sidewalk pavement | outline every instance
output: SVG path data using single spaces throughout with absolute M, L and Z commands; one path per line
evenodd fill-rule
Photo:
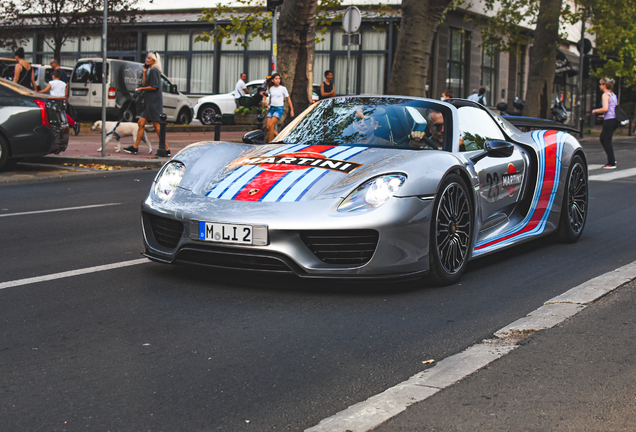
M 73 165 L 90 165 L 94 164 L 110 166 L 154 168 L 159 168 L 170 158 L 160 158 L 155 154 L 158 147 L 158 137 L 154 131 L 148 131 L 148 136 L 153 146 L 152 154 L 148 154 L 144 144 L 140 145 L 139 155 L 132 155 L 124 152 L 116 153 L 115 148 L 116 141 L 112 140 L 107 146 L 104 158 L 97 150 L 101 145 L 101 132 L 91 131 L 89 125 L 83 125 L 79 135 L 70 137 L 68 149 L 59 155 L 49 155 L 37 158 L 31 158 L 29 162 L 60 165 L 66 164 Z M 167 135 L 168 146 L 173 156 L 187 145 L 198 142 L 214 140 L 214 130 L 200 131 L 200 128 L 192 127 L 193 131 L 185 132 L 181 131 L 175 132 L 168 130 Z M 236 131 L 237 127 L 221 127 L 221 141 L 242 142 L 243 135 L 250 129 L 246 127 L 243 131 Z M 598 136 L 587 135 L 583 138 L 577 137 L 584 147 L 590 147 L 596 150 L 602 150 L 599 143 Z M 636 143 L 636 136 L 621 136 L 614 136 L 614 142 Z M 135 142 L 132 137 L 125 137 L 121 139 L 122 149 L 131 145 Z
M 101 146 L 101 132 L 92 132 L 88 126 L 83 125 L 79 135 L 75 136 L 71 134 L 68 147 L 61 155 L 49 155 L 37 158 L 29 158 L 30 162 L 61 165 L 66 164 L 80 164 L 85 165 L 100 164 L 110 166 L 159 168 L 170 158 L 159 158 L 156 154 L 158 147 L 159 139 L 154 131 L 146 131 L 153 147 L 152 154 L 148 154 L 147 146 L 142 142 L 140 146 L 138 155 L 131 155 L 122 150 L 134 143 L 133 137 L 122 137 L 121 142 L 121 152 L 115 152 L 117 140 L 113 139 L 107 144 L 104 157 L 98 150 Z M 214 141 L 214 130 L 209 131 L 177 132 L 167 131 L 166 140 L 173 156 L 188 145 L 202 141 Z M 242 142 L 242 137 L 248 131 L 225 131 L 221 128 L 221 141 Z
M 375 428 L 373 432 L 420 431 L 538 431 L 636 431 L 636 346 L 633 342 L 636 326 L 634 307 L 636 303 L 636 281 L 632 281 L 594 303 L 572 317 L 552 328 L 535 333 L 517 343 L 521 346 L 461 381 L 442 390 L 428 399 L 409 407 L 403 412 Z

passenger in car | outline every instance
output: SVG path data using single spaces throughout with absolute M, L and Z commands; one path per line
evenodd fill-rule
M 375 120 L 372 116 L 366 115 L 362 107 L 355 110 L 353 121 L 353 129 L 358 136 L 356 138 L 356 142 L 362 144 L 367 144 L 377 146 L 389 146 L 393 144 L 391 142 L 375 135 L 375 132 L 379 125 L 379 122 Z

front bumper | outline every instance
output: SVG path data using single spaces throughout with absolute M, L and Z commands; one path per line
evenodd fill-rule
M 184 262 L 214 267 L 278 273 L 293 273 L 301 277 L 324 278 L 393 278 L 427 273 L 428 269 L 429 226 L 433 202 L 415 197 L 395 198 L 373 211 L 359 214 L 338 213 L 336 209 L 341 198 L 289 203 L 271 203 L 228 201 L 199 196 L 181 190 L 167 203 L 158 202 L 151 192 L 142 205 L 142 225 L 145 248 L 144 255 L 155 261 L 166 263 Z M 258 225 L 266 227 L 266 244 L 245 246 L 198 240 L 197 221 Z M 308 239 L 308 234 L 322 235 L 330 236 L 335 233 L 345 233 L 356 248 L 362 242 L 368 243 L 369 233 L 375 233 L 376 242 L 368 253 L 368 260 L 351 261 L 341 264 L 316 252 L 316 247 Z M 344 249 L 350 249 L 351 244 L 343 244 Z M 163 237 L 167 232 L 171 236 L 169 240 Z M 331 249 L 339 250 L 338 244 Z

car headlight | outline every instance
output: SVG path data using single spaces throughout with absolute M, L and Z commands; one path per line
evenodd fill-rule
M 157 197 L 165 201 L 169 200 L 178 186 L 184 175 L 186 168 L 184 164 L 178 161 L 168 162 L 159 174 L 155 181 L 154 192 Z
M 352 192 L 338 207 L 338 212 L 347 212 L 371 210 L 380 206 L 390 199 L 399 189 L 406 179 L 406 175 L 402 174 L 391 174 L 379 176 L 364 183 Z

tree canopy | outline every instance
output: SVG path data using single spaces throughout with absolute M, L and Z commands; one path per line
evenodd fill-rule
M 100 33 L 102 25 L 104 4 L 102 0 L 8 0 L 0 2 L 0 45 L 5 47 L 16 48 L 31 34 L 35 26 L 44 26 L 47 30 L 47 35 L 52 41 L 51 48 L 55 57 L 59 58 L 62 45 L 71 38 Z M 138 0 L 108 0 L 108 15 L 109 25 L 116 25 L 135 22 L 138 14 L 136 7 Z

